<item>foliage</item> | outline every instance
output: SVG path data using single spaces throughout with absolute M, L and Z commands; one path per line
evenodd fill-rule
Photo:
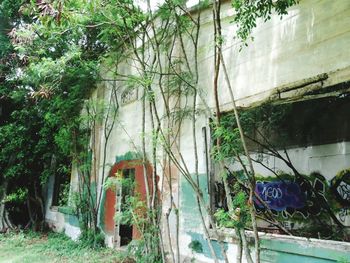
M 43 263 L 48 261 L 48 258 L 61 262 L 117 262 L 121 261 L 122 257 L 121 253 L 111 249 L 102 248 L 92 249 L 85 244 L 79 241 L 73 241 L 62 233 L 51 233 L 53 232 L 46 233 L 27 231 L 21 231 L 17 233 L 11 232 L 0 236 L 0 254 L 1 258 L 5 258 L 9 261 L 14 262 L 38 262 Z
M 242 192 L 239 188 L 235 191 L 239 191 L 234 194 L 233 203 L 234 210 L 232 211 L 226 211 L 223 209 L 218 209 L 215 213 L 214 215 L 220 227 L 224 227 L 231 228 L 241 229 L 249 226 L 250 220 L 249 210 L 247 204 L 247 196 L 245 192 Z
M 15 202 L 24 203 L 27 198 L 28 192 L 28 190 L 26 189 L 18 188 L 17 191 L 7 195 L 4 201 L 5 202 Z
M 59 202 L 59 206 L 63 207 L 64 206 L 68 205 L 69 198 L 70 186 L 70 182 L 65 183 L 61 189 L 61 192 L 59 196 L 60 196 Z
M 105 246 L 104 241 L 105 241 L 105 237 L 103 233 L 99 230 L 97 232 L 93 229 L 88 228 L 88 229 L 81 228 L 82 232 L 79 238 L 80 241 L 82 246 L 86 246 L 87 247 L 96 249 L 97 248 L 101 248 Z
M 0 17 L 9 28 L 10 33 L 6 35 L 2 34 L 1 41 L 7 45 L 0 44 L 4 62 L 1 74 L 6 76 L 0 83 L 1 103 L 5 102 L 8 109 L 0 126 L 0 167 L 2 180 L 9 181 L 7 193 L 14 198 L 20 189 L 28 193 L 27 199 L 42 200 L 38 190 L 49 176 L 69 177 L 73 135 L 78 130 L 80 113 L 84 100 L 88 97 L 96 79 L 98 51 L 94 44 L 81 43 L 81 39 L 87 34 L 76 27 L 70 34 L 57 34 L 61 30 L 70 30 L 72 25 L 55 24 L 47 13 L 38 5 L 24 1 L 4 1 L 0 8 Z M 29 215 L 23 215 L 24 221 Z M 35 213 L 41 213 L 39 208 Z
M 119 174 L 119 177 L 110 177 L 105 185 L 109 190 L 122 189 L 123 195 L 121 202 L 120 212 L 115 214 L 114 220 L 117 224 L 133 226 L 137 229 L 141 236 L 140 240 L 133 240 L 129 243 L 126 256 L 128 258 L 132 258 L 137 262 L 151 263 L 156 262 L 162 262 L 160 252 L 158 248 L 159 241 L 158 234 L 158 226 L 154 224 L 151 220 L 155 218 L 155 215 L 153 211 L 148 209 L 144 200 L 142 200 L 139 194 L 135 193 L 135 183 L 134 178 L 130 177 L 126 178 L 121 178 Z
M 236 12 L 233 22 L 235 22 L 238 26 L 237 35 L 243 42 L 247 47 L 247 41 L 253 30 L 257 25 L 257 20 L 261 19 L 265 22 L 271 19 L 271 14 L 276 13 L 282 17 L 282 16 L 287 14 L 287 9 L 292 6 L 298 3 L 299 0 L 261 0 L 232 0 L 232 5 Z
M 102 79 L 99 75 L 99 71 L 117 67 L 120 60 L 127 60 L 132 52 L 143 67 L 140 76 L 126 76 L 128 88 L 142 87 L 144 92 L 142 100 L 149 103 L 153 120 L 159 118 L 156 105 L 157 97 L 152 85 L 159 75 L 153 73 L 161 64 L 161 58 L 157 53 L 166 51 L 170 58 L 164 71 L 170 76 L 164 90 L 172 96 L 182 96 L 186 99 L 184 108 L 174 112 L 172 118 L 179 122 L 188 117 L 194 119 L 201 112 L 197 109 L 187 108 L 189 101 L 187 97 L 197 97 L 198 70 L 188 58 L 173 58 L 173 54 L 168 54 L 168 45 L 173 39 L 187 37 L 196 44 L 196 23 L 191 16 L 182 15 L 186 7 L 186 1 L 167 1 L 157 12 L 143 11 L 133 1 L 127 0 L 27 1 L 3 1 L 0 7 L 0 22 L 10 29 L 1 34 L 0 52 L 3 56 L 0 76 L 0 99 L 9 109 L 0 123 L 0 175 L 2 181 L 8 181 L 9 185 L 6 190 L 11 200 L 35 199 L 38 204 L 44 204 L 39 190 L 47 181 L 50 176 L 68 177 L 73 164 L 77 167 L 79 178 L 79 191 L 72 196 L 76 213 L 82 224 L 82 238 L 90 245 L 99 246 L 102 238 L 97 228 L 97 214 L 101 205 L 96 182 L 90 179 L 97 174 L 92 164 L 95 131 L 104 120 L 104 136 L 108 135 L 108 129 L 112 129 L 117 114 L 110 116 L 109 108 L 85 104 L 85 100 L 90 97 L 92 91 Z M 143 236 L 136 246 L 131 245 L 130 250 L 138 262 L 161 262 L 159 233 L 160 207 L 156 206 L 149 209 L 138 195 L 127 197 L 120 220 L 126 223 L 137 225 Z M 237 22 L 243 22 L 242 33 L 237 34 L 245 40 L 254 26 L 257 17 L 268 19 L 273 8 L 282 15 L 293 2 L 271 1 L 258 3 L 247 1 L 234 1 L 234 6 L 238 12 Z M 225 126 L 214 133 L 216 137 L 223 140 L 219 159 L 239 153 L 242 149 L 237 130 L 232 133 Z M 153 124 L 153 133 L 154 167 L 156 163 L 157 143 L 162 140 L 159 129 Z M 236 206 L 243 205 L 246 199 L 243 193 L 237 193 Z M 165 28 L 155 32 L 153 27 L 156 18 Z M 63 188 L 61 204 L 67 203 L 68 188 Z M 43 219 L 42 209 L 36 208 L 37 218 Z M 156 54 L 151 63 L 151 55 L 146 52 L 147 48 Z M 209 1 L 200 1 L 199 8 L 207 6 Z M 243 226 L 246 221 L 244 208 L 241 213 Z M 103 176 L 105 176 L 106 163 L 102 163 Z M 160 89 L 165 84 L 159 79 Z M 153 37 L 149 37 L 148 33 L 152 33 Z

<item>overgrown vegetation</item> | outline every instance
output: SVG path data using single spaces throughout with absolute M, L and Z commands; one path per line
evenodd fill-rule
M 48 262 L 48 258 L 52 262 L 131 262 L 124 257 L 123 253 L 113 250 L 104 248 L 98 249 L 92 249 L 83 243 L 73 241 L 63 234 L 53 233 L 44 234 L 36 232 L 21 232 L 17 233 L 13 233 L 0 235 L 0 262 L 28 263 L 33 262 Z
M 102 187 L 108 175 L 106 152 L 112 130 L 117 122 L 120 90 L 115 87 L 107 88 L 106 82 L 125 82 L 130 90 L 139 88 L 142 109 L 142 142 L 140 147 L 130 140 L 144 167 L 146 200 L 141 201 L 129 196 L 127 215 L 130 224 L 140 225 L 141 239 L 130 251 L 135 258 L 144 262 L 164 262 L 167 256 L 174 262 L 180 262 L 179 227 L 179 209 L 174 200 L 171 167 L 175 167 L 192 188 L 196 196 L 195 202 L 200 215 L 203 229 L 214 261 L 218 263 L 218 257 L 210 241 L 209 228 L 213 229 L 214 237 L 218 239 L 225 262 L 229 261 L 222 241 L 218 236 L 213 212 L 206 202 L 199 184 L 199 172 L 196 122 L 200 115 L 214 117 L 198 84 L 201 75 L 198 70 L 198 45 L 201 22 L 201 11 L 205 8 L 213 8 L 215 63 L 215 79 L 213 85 L 216 95 L 216 122 L 214 127 L 216 134 L 223 130 L 218 99 L 218 77 L 221 70 L 225 77 L 225 82 L 230 92 L 238 129 L 229 138 L 234 144 L 233 152 L 218 140 L 217 154 L 222 156 L 219 161 L 232 156 L 238 157 L 244 154 L 249 162 L 248 166 L 241 162 L 244 172 L 242 181 L 247 193 L 239 189 L 235 189 L 239 198 L 232 200 L 231 189 L 225 188 L 229 209 L 229 218 L 237 221 L 236 227 L 248 261 L 253 262 L 245 236 L 245 228 L 253 228 L 255 233 L 255 261 L 259 262 L 259 246 L 253 201 L 256 180 L 234 99 L 233 93 L 222 52 L 224 37 L 221 32 L 220 15 L 220 2 L 199 1 L 194 15 L 187 11 L 186 1 L 167 0 L 155 13 L 149 0 L 145 11 L 130 0 L 19 1 L 3 1 L 0 6 L 0 17 L 2 26 L 0 51 L 3 56 L 0 77 L 0 102 L 7 107 L 2 113 L 0 127 L 0 171 L 3 207 L 0 211 L 1 229 L 12 228 L 16 225 L 28 228 L 43 228 L 45 208 L 41 190 L 50 176 L 68 177 L 74 165 L 78 177 L 78 191 L 68 200 L 82 224 L 82 238 L 97 248 L 102 239 L 98 224 L 98 214 L 100 210 L 103 191 Z M 233 8 L 238 12 L 235 21 L 239 26 L 238 36 L 245 42 L 260 17 L 267 21 L 272 13 L 285 14 L 288 7 L 297 1 L 272 1 L 233 1 Z M 190 171 L 179 149 L 178 141 L 180 128 L 185 122 L 189 123 L 193 137 L 194 170 Z M 157 174 L 160 170 L 168 178 L 163 179 L 170 191 L 169 204 L 162 204 L 164 191 L 157 188 Z M 103 103 L 85 101 L 100 84 L 108 93 L 101 96 Z M 163 232 L 160 226 L 161 221 L 169 230 L 169 218 L 172 213 L 176 218 L 176 236 L 171 236 L 169 231 Z M 137 74 L 126 74 L 118 69 L 127 60 L 137 68 Z M 101 159 L 97 159 L 97 139 L 103 136 Z M 113 71 L 112 79 L 102 79 L 101 71 Z M 151 120 L 151 131 L 146 131 L 146 118 Z M 220 223 L 226 215 L 219 211 L 217 217 Z M 160 150 L 166 154 L 159 162 L 157 154 Z M 146 132 L 151 134 L 150 144 L 146 142 Z M 164 219 L 161 215 L 165 206 L 167 210 Z M 139 209 L 147 211 L 140 216 Z M 98 177 L 101 166 L 102 179 Z M 148 172 L 149 163 L 153 170 Z M 136 219 L 129 218 L 137 213 Z M 17 213 L 25 213 L 20 218 Z
M 342 208 L 347 206 L 337 194 L 335 182 L 337 177 L 335 176 L 332 181 L 327 181 L 323 175 L 316 171 L 310 174 L 304 175 L 297 169 L 288 152 L 288 148 L 299 147 L 305 147 L 318 144 L 326 141 L 330 143 L 346 140 L 347 120 L 334 113 L 348 107 L 349 99 L 344 98 L 328 98 L 315 101 L 299 102 L 291 104 L 275 104 L 267 103 L 254 108 L 242 110 L 240 116 L 241 124 L 245 132 L 244 135 L 248 143 L 249 150 L 252 154 L 252 161 L 264 167 L 270 175 L 269 177 L 256 174 L 256 180 L 265 184 L 278 182 L 286 186 L 295 187 L 297 194 L 301 199 L 298 204 L 287 206 L 280 210 L 270 203 L 267 207 L 257 196 L 254 202 L 259 218 L 273 224 L 278 227 L 282 233 L 318 238 L 348 241 L 349 237 L 346 228 L 336 215 Z M 221 144 L 213 146 L 213 156 L 218 160 L 225 160 L 225 167 L 234 202 L 241 199 L 240 193 L 235 190 L 240 185 L 243 193 L 248 194 L 248 190 L 244 181 L 244 171 L 231 169 L 232 164 L 240 162 L 238 154 L 243 151 L 235 117 L 233 113 L 226 113 L 221 118 L 221 127 L 214 130 L 213 139 Z M 236 215 L 231 215 L 227 203 L 216 214 L 220 224 L 225 227 L 236 228 L 237 219 Z M 286 171 L 276 169 L 268 165 L 267 158 L 272 158 L 283 163 L 290 170 L 290 174 L 286 174 Z M 299 227 L 288 231 L 275 221 L 282 222 L 286 221 L 297 223 Z M 313 118 L 317 113 L 323 111 L 322 120 Z M 347 170 L 343 170 L 338 173 L 345 181 Z M 333 132 L 336 126 L 339 132 Z M 267 200 L 271 202 L 273 198 Z

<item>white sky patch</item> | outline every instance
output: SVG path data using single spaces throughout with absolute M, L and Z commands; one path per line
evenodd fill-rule
M 158 6 L 164 3 L 166 1 L 164 0 L 150 0 L 150 2 L 151 10 L 154 11 L 158 8 Z M 142 10 L 147 11 L 147 0 L 135 0 L 135 4 L 139 6 Z
M 199 4 L 200 1 L 198 0 L 188 0 L 186 4 L 187 7 L 189 8 L 198 4 Z
M 151 10 L 153 11 L 157 10 L 159 6 L 163 4 L 166 1 L 164 0 L 150 0 L 150 2 Z M 135 4 L 139 6 L 142 10 L 147 11 L 147 0 L 135 0 Z M 186 4 L 187 7 L 189 8 L 193 6 L 198 4 L 199 2 L 199 0 L 188 0 Z

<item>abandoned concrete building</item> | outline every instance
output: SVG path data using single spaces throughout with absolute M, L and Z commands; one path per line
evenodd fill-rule
M 311 184 L 325 199 L 330 192 L 338 199 L 337 219 L 345 226 L 350 227 L 350 171 L 350 117 L 350 0 L 302 0 L 299 4 L 290 8 L 288 14 L 282 17 L 275 15 L 266 23 L 261 22 L 253 32 L 254 40 L 241 50 L 240 41 L 234 38 L 235 27 L 231 22 L 233 14 L 228 0 L 223 2 L 221 13 L 222 33 L 224 37 L 223 53 L 237 106 L 243 109 L 258 107 L 267 102 L 286 109 L 283 127 L 291 136 L 283 141 L 288 157 L 300 174 L 313 175 Z M 104 79 L 91 96 L 91 100 L 109 101 L 113 95 L 112 88 L 116 89 L 116 97 L 119 101 L 118 116 L 107 143 L 103 124 L 96 128 L 93 155 L 98 174 L 96 184 L 104 185 L 102 180 L 119 172 L 136 182 L 136 191 L 144 201 L 146 197 L 144 173 L 156 172 L 158 189 L 162 204 L 162 218 L 169 218 L 169 230 L 162 219 L 160 227 L 173 238 L 178 230 L 181 257 L 185 262 L 195 258 L 197 262 L 213 262 L 197 208 L 194 191 L 175 165 L 170 165 L 172 186 L 167 185 L 169 174 L 163 166 L 164 151 L 160 150 L 156 153 L 157 168 L 150 160 L 145 170 L 144 162 L 138 154 L 144 137 L 147 145 L 152 143 L 152 122 L 155 117 L 148 114 L 151 110 L 149 104 L 142 106 L 142 89 L 135 88 L 131 89 L 116 77 L 115 69 L 100 72 Z M 211 207 L 223 207 L 223 201 L 220 196 L 220 176 L 212 155 L 211 117 L 204 113 L 207 106 L 214 116 L 216 110 L 213 86 L 214 62 L 212 9 L 201 10 L 198 52 L 198 86 L 201 90 L 201 98 L 196 101 L 199 110 L 195 122 L 196 146 L 193 137 L 193 121 L 189 118 L 183 118 L 181 125 L 172 123 L 167 129 L 176 130 L 176 156 L 181 156 L 190 174 L 199 174 L 199 184 L 204 194 L 204 198 Z M 273 233 L 274 226 L 260 221 L 261 236 L 262 262 L 335 262 L 350 258 L 350 243 L 300 237 L 292 237 Z M 285 227 L 293 230 L 299 223 L 288 219 L 296 212 L 307 221 L 310 214 L 317 215 L 320 209 L 318 201 L 311 204 L 301 195 L 300 186 L 292 182 L 287 186 L 295 189 L 295 199 L 282 199 L 287 190 L 278 185 L 280 181 L 259 178 L 256 191 L 269 203 L 271 209 L 285 219 Z M 116 190 L 104 190 L 98 223 L 105 235 L 105 242 L 109 247 L 126 246 L 131 240 L 139 238 L 138 230 L 132 226 L 115 224 L 115 212 L 122 197 Z M 57 231 L 63 231 L 75 240 L 81 231 L 76 217 L 58 206 L 54 200 L 55 178 L 50 178 L 48 195 L 46 219 Z M 262 178 L 270 178 L 282 172 L 289 174 L 293 172 L 282 159 L 258 151 L 259 147 L 251 145 L 255 171 Z M 223 116 L 232 112 L 232 105 L 224 74 L 219 74 L 218 99 Z M 237 250 L 232 229 L 220 229 L 228 256 L 235 263 Z M 118 64 L 119 75 L 138 75 L 138 69 L 131 58 Z M 174 109 L 189 106 L 193 101 L 182 98 L 171 101 Z M 155 92 L 154 96 L 161 115 L 166 113 L 159 93 Z M 77 190 L 77 172 L 73 168 L 70 192 Z M 188 244 L 194 241 L 201 243 L 201 251 L 193 251 Z M 179 210 L 178 221 L 174 210 L 167 216 L 170 206 L 174 206 Z M 189 43 L 184 43 L 189 57 L 194 51 Z M 281 139 L 278 133 L 268 135 L 274 141 Z M 212 242 L 214 249 L 220 250 L 213 236 Z M 151 160 L 152 152 L 147 149 L 147 157 Z M 194 151 L 195 146 L 198 150 L 196 158 Z M 164 127 L 170 123 L 163 120 Z M 276 149 L 282 155 L 284 150 Z M 146 107 L 146 117 L 142 113 Z M 143 117 L 145 124 L 142 128 Z

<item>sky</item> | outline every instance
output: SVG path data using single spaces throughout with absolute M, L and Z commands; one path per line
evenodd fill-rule
M 150 0 L 151 8 L 153 11 L 157 9 L 157 5 L 158 6 L 163 3 L 164 3 L 165 0 Z M 139 5 L 143 10 L 147 10 L 147 0 L 135 0 L 135 3 Z M 187 3 L 187 7 L 190 7 L 195 5 L 200 1 L 198 0 L 188 0 Z

